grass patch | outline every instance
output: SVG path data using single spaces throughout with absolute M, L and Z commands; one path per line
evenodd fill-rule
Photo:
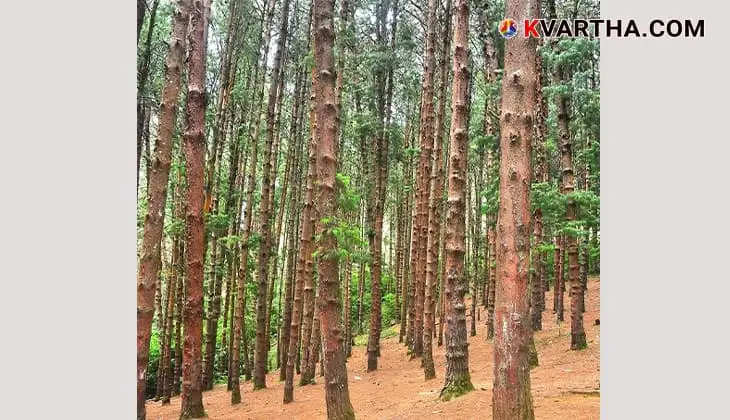
M 385 339 L 393 337 L 398 336 L 399 332 L 399 324 L 397 324 L 392 326 L 381 331 L 381 339 Z M 355 346 L 366 346 L 368 341 L 368 334 L 360 334 L 362 335 L 355 336 L 354 339 Z

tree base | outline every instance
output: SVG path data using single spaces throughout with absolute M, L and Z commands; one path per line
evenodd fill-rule
M 374 371 L 378 369 L 378 360 L 376 354 L 373 352 L 368 352 L 367 365 L 367 370 L 365 371 L 369 372 Z
M 450 383 L 446 384 L 442 389 L 440 395 L 440 399 L 445 402 L 457 397 L 461 396 L 475 389 L 470 379 L 470 375 L 468 373 L 465 375 L 457 378 Z
M 313 378 L 306 378 L 302 377 L 300 381 L 300 386 L 312 385 L 316 384 L 316 383 Z
M 206 418 L 207 416 L 202 406 L 200 407 L 188 407 L 181 412 L 180 419 L 181 420 L 189 419 Z
M 285 386 L 284 391 L 283 403 L 286 404 L 293 402 L 293 387 L 291 388 Z
M 581 333 L 571 334 L 571 350 L 581 350 L 587 348 L 587 344 L 585 334 L 584 332 Z

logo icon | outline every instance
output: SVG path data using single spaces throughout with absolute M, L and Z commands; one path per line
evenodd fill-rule
M 512 19 L 505 19 L 500 22 L 499 28 L 499 32 L 505 39 L 509 39 L 513 37 L 517 34 L 517 27 L 516 22 Z

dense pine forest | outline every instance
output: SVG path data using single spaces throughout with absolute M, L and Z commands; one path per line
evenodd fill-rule
M 504 18 L 576 19 L 600 16 L 597 0 L 138 0 L 137 9 L 137 418 L 298 418 L 491 417 L 495 419 L 597 418 L 597 409 L 582 412 L 584 401 L 598 394 L 600 223 L 600 45 L 596 38 L 503 38 L 498 28 Z M 580 387 L 580 402 L 567 392 Z

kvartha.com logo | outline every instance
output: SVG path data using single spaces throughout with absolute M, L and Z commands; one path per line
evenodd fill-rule
M 511 39 L 521 32 L 523 37 L 528 38 L 593 37 L 680 37 L 691 38 L 704 37 L 704 19 L 693 20 L 689 19 L 671 19 L 667 20 L 657 19 L 652 20 L 641 30 L 639 24 L 633 19 L 626 20 L 594 19 L 578 19 L 572 20 L 558 19 L 525 19 L 520 26 L 514 19 L 506 18 L 499 23 L 498 30 L 505 39 Z

